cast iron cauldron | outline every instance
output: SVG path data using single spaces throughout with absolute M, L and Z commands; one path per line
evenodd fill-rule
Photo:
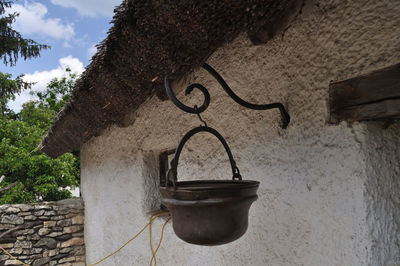
M 162 198 L 162 203 L 167 206 L 172 216 L 173 228 L 177 236 L 183 240 L 189 243 L 201 245 L 219 245 L 231 242 L 239 238 L 246 232 L 248 225 L 248 214 L 250 206 L 257 198 L 257 190 L 260 182 L 255 181 L 243 180 L 234 160 L 228 145 L 222 136 L 215 130 L 205 126 L 201 126 L 193 129 L 184 136 L 179 144 L 167 175 L 165 187 L 160 186 L 160 190 Z M 222 143 L 229 157 L 233 175 L 232 180 L 210 180 L 188 181 L 177 181 L 177 167 L 180 154 L 183 147 L 190 137 L 200 132 L 208 132 L 216 136 Z

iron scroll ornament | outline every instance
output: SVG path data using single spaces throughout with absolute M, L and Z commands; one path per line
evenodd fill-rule
M 278 108 L 280 112 L 282 121 L 282 128 L 286 129 L 290 121 L 290 116 L 286 110 L 282 103 L 260 104 L 253 104 L 246 101 L 242 99 L 236 94 L 232 90 L 222 77 L 216 70 L 206 63 L 201 66 L 213 76 L 222 87 L 229 96 L 237 103 L 247 108 L 255 110 L 266 110 L 271 109 Z M 176 106 L 182 110 L 189 113 L 199 114 L 207 109 L 210 102 L 210 95 L 207 89 L 202 85 L 198 83 L 195 83 L 188 86 L 185 91 L 185 95 L 189 95 L 195 88 L 199 89 L 203 93 L 204 101 L 200 107 L 194 106 L 194 108 L 186 105 L 179 101 L 171 89 L 170 82 L 167 75 L 164 80 L 166 91 L 169 97 Z
M 168 170 L 167 175 L 166 182 L 165 186 L 167 187 L 171 185 L 171 183 L 176 190 L 177 176 L 177 168 L 180 155 L 183 148 L 186 142 L 194 135 L 201 132 L 207 132 L 212 134 L 218 138 L 218 139 L 223 145 L 228 155 L 232 171 L 232 180 L 242 180 L 242 178 L 238 167 L 237 166 L 230 149 L 227 143 L 220 133 L 214 129 L 206 126 L 201 126 L 192 129 L 185 134 L 181 140 L 175 152 L 174 158 L 171 161 L 171 168 Z

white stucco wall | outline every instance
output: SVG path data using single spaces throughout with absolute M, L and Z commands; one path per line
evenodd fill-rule
M 292 120 L 287 130 L 279 129 L 279 111 L 257 111 L 245 109 L 233 102 L 203 69 L 189 75 L 185 83 L 196 82 L 206 85 L 211 95 L 211 106 L 202 116 L 210 126 L 216 128 L 227 140 L 244 178 L 260 181 L 259 198 L 250 209 L 248 232 L 240 239 L 230 244 L 214 247 L 204 247 L 187 244 L 177 238 L 169 224 L 161 249 L 157 256 L 158 265 L 400 265 L 399 237 L 400 233 L 400 126 L 398 122 L 385 129 L 382 123 L 372 122 L 332 125 L 327 124 L 328 115 L 328 85 L 331 80 L 342 80 L 400 62 L 400 4 L 396 1 L 337 1 L 308 2 L 302 13 L 284 34 L 261 46 L 253 46 L 244 35 L 217 51 L 208 61 L 227 81 L 240 96 L 254 103 L 282 102 L 287 106 Z M 149 217 L 148 212 L 157 208 L 158 152 L 176 147 L 185 132 L 200 124 L 196 116 L 184 113 L 168 101 L 162 102 L 155 97 L 148 100 L 130 119 L 130 125 L 124 128 L 113 127 L 82 146 L 82 192 L 85 203 L 85 235 L 87 262 L 92 263 L 118 248 L 146 224 Z M 182 154 L 179 166 L 179 179 L 230 178 L 227 156 L 214 138 L 203 135 L 191 140 Z M 147 232 L 131 243 L 117 255 L 107 260 L 103 265 L 144 265 L 149 263 L 150 257 Z M 161 221 L 155 224 L 155 235 L 159 235 Z M 200 103 L 201 99 L 194 98 L 189 103 Z M 181 92 L 178 97 L 185 99 Z
M 366 128 L 367 132 L 367 136 L 364 143 L 362 143 L 363 151 L 366 155 L 366 175 L 364 196 L 367 207 L 367 220 L 370 233 L 370 238 L 372 242 L 371 251 L 371 265 L 400 265 L 400 123 L 393 125 L 386 130 L 382 130 L 382 125 L 378 123 L 369 123 Z

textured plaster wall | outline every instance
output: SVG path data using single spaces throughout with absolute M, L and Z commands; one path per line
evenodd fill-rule
M 245 109 L 233 102 L 204 70 L 195 71 L 177 86 L 178 91 L 191 82 L 197 82 L 206 86 L 212 95 L 209 109 L 202 115 L 209 125 L 217 129 L 227 139 L 244 179 L 260 180 L 259 198 L 250 209 L 249 230 L 241 239 L 226 245 L 214 247 L 202 247 L 184 243 L 175 236 L 171 226 L 167 227 L 163 244 L 158 254 L 158 265 L 396 265 L 400 263 L 399 238 L 400 218 L 399 187 L 399 142 L 400 128 L 398 122 L 385 129 L 381 124 L 374 122 L 332 125 L 327 124 L 328 112 L 328 88 L 330 80 L 342 80 L 400 62 L 400 4 L 396 1 L 308 1 L 302 12 L 286 31 L 265 45 L 253 46 L 244 35 L 214 53 L 208 62 L 214 66 L 240 96 L 252 102 L 261 103 L 282 101 L 288 108 L 293 120 L 287 130 L 281 130 L 279 111 L 255 111 Z M 88 263 L 92 263 L 118 248 L 147 222 L 150 211 L 157 209 L 158 152 L 175 147 L 185 132 L 200 123 L 194 115 L 183 113 L 170 102 L 152 98 L 126 120 L 129 126 L 125 128 L 113 127 L 82 147 L 82 191 L 85 204 L 85 238 Z M 202 135 L 190 140 L 182 155 L 178 170 L 178 179 L 217 179 L 230 177 L 227 156 L 215 139 L 207 135 Z M 150 261 L 147 232 L 131 243 L 122 251 L 107 261 L 107 265 L 144 265 Z M 200 96 L 187 101 L 189 105 L 202 102 Z M 155 235 L 159 235 L 160 221 L 155 224 Z M 185 99 L 181 92 L 178 97 Z
M 386 130 L 382 131 L 381 125 L 373 123 L 369 123 L 366 129 L 367 133 L 366 141 L 362 144 L 364 152 L 367 156 L 366 169 L 365 197 L 367 205 L 367 220 L 370 231 L 370 237 L 372 242 L 371 253 L 371 265 L 400 265 L 400 123 L 391 126 Z

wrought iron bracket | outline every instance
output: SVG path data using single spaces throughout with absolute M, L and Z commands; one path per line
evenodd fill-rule
M 219 73 L 213 68 L 205 62 L 202 66 L 205 70 L 213 76 L 229 96 L 237 103 L 247 108 L 255 110 L 266 110 L 271 109 L 278 108 L 280 112 L 282 121 L 282 128 L 287 128 L 290 121 L 290 116 L 286 110 L 283 104 L 278 102 L 269 104 L 253 104 L 246 101 L 242 99 L 236 94 L 232 90 Z M 203 85 L 196 83 L 192 84 L 187 87 L 185 91 L 185 95 L 189 95 L 193 90 L 197 88 L 203 93 L 204 99 L 202 104 L 199 108 L 196 104 L 194 107 L 190 107 L 182 103 L 175 95 L 171 87 L 170 82 L 167 76 L 166 76 L 164 81 L 167 94 L 171 100 L 177 107 L 186 112 L 200 115 L 199 114 L 207 109 L 210 102 L 210 95 L 207 89 Z

